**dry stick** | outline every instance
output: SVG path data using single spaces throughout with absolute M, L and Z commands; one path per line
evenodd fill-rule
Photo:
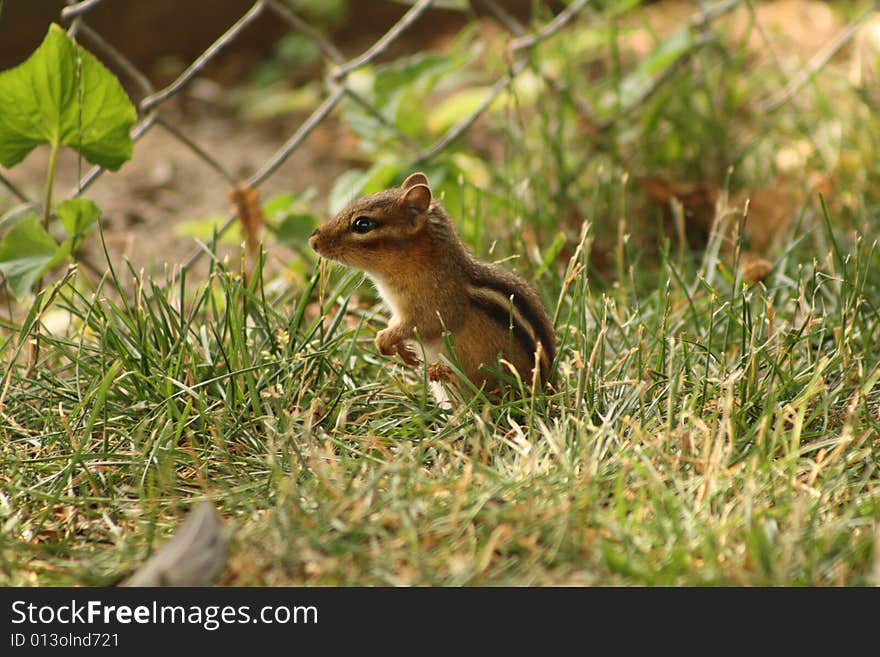
M 783 89 L 759 102 L 756 107 L 757 112 L 762 113 L 774 112 L 787 103 L 823 68 L 824 68 L 835 54 L 852 39 L 858 30 L 875 12 L 879 3 L 875 2 L 852 22 L 843 29 L 817 53 L 810 60 L 786 85 Z
M 142 111 L 148 111 L 177 93 L 196 75 L 200 72 L 209 61 L 231 42 L 247 27 L 258 18 L 265 8 L 265 0 L 257 0 L 250 10 L 246 13 L 205 51 L 173 82 L 165 88 L 143 99 L 140 106 Z

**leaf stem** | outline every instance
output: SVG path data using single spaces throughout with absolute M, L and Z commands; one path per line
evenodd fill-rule
M 52 142 L 47 174 L 46 190 L 43 207 L 42 226 L 48 233 L 52 204 L 52 198 L 58 154 L 60 147 L 60 141 Z M 32 331 L 32 340 L 29 355 L 27 372 L 26 376 L 30 377 L 36 366 L 39 356 L 40 349 L 39 338 L 40 334 L 39 327 L 39 322 L 35 322 Z M 36 283 L 34 292 L 36 301 L 38 302 L 43 283 L 42 275 Z
M 50 156 L 48 167 L 46 189 L 43 210 L 43 228 L 48 231 L 50 216 L 51 216 L 52 198 L 57 160 L 58 153 L 60 148 L 60 142 L 52 142 Z

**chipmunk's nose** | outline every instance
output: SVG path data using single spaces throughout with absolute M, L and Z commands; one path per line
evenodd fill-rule
M 310 235 L 308 239 L 309 245 L 313 248 L 315 248 L 318 235 L 319 235 L 320 229 L 316 228 Z

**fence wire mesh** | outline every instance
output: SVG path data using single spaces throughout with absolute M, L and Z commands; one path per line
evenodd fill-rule
M 441 0 L 415 0 L 401 18 L 364 51 L 350 59 L 310 21 L 281 0 L 258 0 L 166 86 L 159 88 L 122 51 L 89 25 L 89 17 L 113 0 L 69 0 L 60 17 L 70 33 L 125 79 L 137 96 L 138 120 L 131 133 L 135 143 L 159 126 L 235 189 L 259 189 L 306 140 L 319 125 L 329 120 L 346 97 L 364 108 L 396 136 L 400 149 L 406 153 L 413 167 L 428 161 L 462 137 L 527 68 L 541 78 L 547 89 L 568 101 L 579 116 L 587 134 L 597 138 L 617 122 L 623 121 L 658 91 L 671 75 L 708 43 L 712 23 L 740 5 L 751 5 L 747 0 L 721 0 L 700 6 L 680 28 L 693 31 L 692 46 L 678 53 L 653 75 L 653 80 L 609 118 L 599 118 L 587 100 L 578 97 L 534 61 L 531 55 L 538 44 L 568 28 L 590 4 L 590 0 L 572 0 L 550 20 L 539 26 L 523 25 L 499 0 L 469 0 L 460 10 L 495 22 L 506 34 L 507 71 L 495 77 L 489 92 L 471 112 L 453 124 L 433 143 L 419 143 L 388 120 L 380 107 L 373 104 L 350 83 L 354 73 L 373 64 L 404 36 L 429 9 L 447 5 Z M 242 180 L 211 152 L 211 147 L 202 145 L 163 114 L 163 106 L 189 86 L 222 51 L 231 47 L 261 16 L 269 15 L 313 42 L 325 57 L 321 80 L 321 101 L 253 174 Z M 787 82 L 774 93 L 757 103 L 762 112 L 772 112 L 791 100 L 877 10 L 875 2 L 824 45 L 808 63 L 793 74 L 779 73 Z M 6 215 L 40 206 L 2 173 L 0 181 L 23 204 Z M 83 174 L 70 197 L 81 195 L 106 172 L 98 165 Z M 185 271 L 204 255 L 205 250 L 197 247 L 181 266 Z M 219 229 L 219 235 L 226 233 L 239 217 L 239 212 L 231 211 Z M 210 3 L 205 3 L 204 11 L 211 11 Z

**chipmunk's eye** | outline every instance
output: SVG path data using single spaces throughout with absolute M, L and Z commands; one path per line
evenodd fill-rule
M 361 234 L 366 233 L 374 229 L 378 226 L 378 222 L 371 218 L 366 216 L 357 216 L 351 225 L 351 230 Z

